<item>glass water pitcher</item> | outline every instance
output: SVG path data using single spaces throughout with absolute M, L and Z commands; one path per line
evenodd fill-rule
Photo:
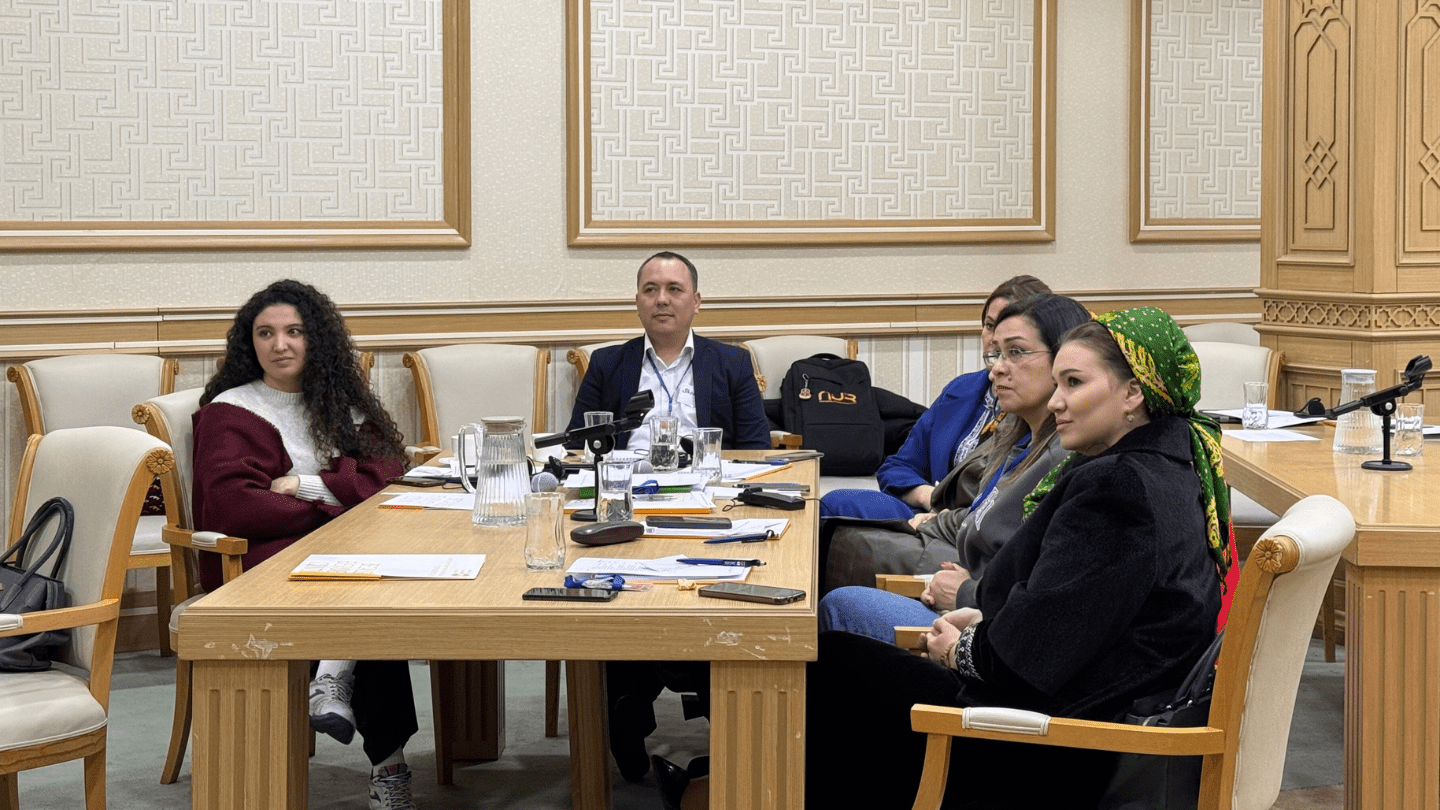
M 530 488 L 525 446 L 523 417 L 485 417 L 479 425 L 469 424 L 461 427 L 457 444 L 462 480 L 466 490 L 476 494 L 472 515 L 473 524 L 481 526 L 515 526 L 525 524 L 525 496 Z M 475 466 L 475 480 L 473 484 L 463 472 L 466 468 L 465 435 L 477 433 L 478 460 Z
M 1372 455 L 1381 455 L 1381 418 L 1365 407 L 1340 415 L 1337 421 L 1333 447 L 1334 452 L 1341 453 Z M 1339 402 L 1341 404 L 1354 401 L 1376 390 L 1376 371 L 1371 369 L 1343 369 L 1341 373 L 1342 389 Z

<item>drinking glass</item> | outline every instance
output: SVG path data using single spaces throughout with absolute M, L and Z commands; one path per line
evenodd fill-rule
M 1396 424 L 1396 431 L 1394 439 L 1394 456 L 1417 456 L 1422 454 L 1424 441 L 1423 434 L 1423 403 L 1399 403 L 1393 418 Z
M 1263 430 L 1268 428 L 1268 384 L 1263 382 L 1247 382 L 1243 384 L 1244 394 L 1244 408 L 1242 412 L 1242 428 L 1249 430 Z
M 599 477 L 596 490 L 596 522 L 611 522 L 632 520 L 633 514 L 632 482 L 634 459 L 615 459 L 607 457 L 599 463 Z
M 1381 451 L 1380 417 L 1363 407 L 1340 416 L 1337 421 L 1333 446 L 1334 452 L 1354 454 L 1379 455 Z M 1374 369 L 1341 369 L 1342 388 L 1340 404 L 1349 403 L 1375 391 L 1376 373 Z
M 606 411 L 590 411 L 584 413 L 584 423 L 585 427 L 590 427 L 595 425 L 608 423 L 613 421 L 613 413 Z M 593 464 L 595 459 L 587 441 L 583 452 L 584 462 L 587 464 Z
M 694 448 L 695 458 L 692 467 L 693 471 L 701 474 L 706 485 L 719 484 L 721 477 L 721 450 L 723 431 L 719 428 L 702 428 L 697 431 Z
M 563 492 L 533 492 L 525 495 L 526 535 L 524 557 L 527 570 L 554 570 L 564 566 L 566 553 L 563 531 L 564 505 Z
M 649 452 L 649 460 L 656 473 L 674 473 L 679 467 L 679 456 L 678 433 L 680 421 L 676 416 L 656 416 L 651 419 L 651 444 Z

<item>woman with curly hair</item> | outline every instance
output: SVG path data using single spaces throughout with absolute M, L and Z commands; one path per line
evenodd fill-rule
M 249 569 L 384 488 L 388 479 L 404 472 L 401 437 L 396 425 L 362 378 L 351 339 L 335 304 L 313 286 L 283 279 L 258 292 L 239 310 L 227 337 L 226 354 L 219 369 L 206 386 L 194 419 L 194 515 L 197 528 L 249 539 L 243 565 Z M 402 747 L 418 728 L 407 661 L 321 661 L 310 689 L 311 726 L 348 744 L 358 729 L 372 764 L 370 808 L 411 809 L 410 778 Z M 201 580 L 211 591 L 222 583 L 215 555 L 201 554 Z

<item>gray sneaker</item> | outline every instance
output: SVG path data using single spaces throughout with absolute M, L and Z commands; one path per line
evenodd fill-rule
M 313 679 L 310 686 L 309 719 L 312 729 L 329 735 L 343 744 L 350 744 L 355 732 L 355 719 L 350 703 L 352 698 L 354 681 L 353 675 L 337 676 L 326 674 Z
M 372 772 L 369 797 L 369 810 L 415 810 L 411 792 L 411 775 L 407 764 L 402 763 L 393 766 L 374 768 Z

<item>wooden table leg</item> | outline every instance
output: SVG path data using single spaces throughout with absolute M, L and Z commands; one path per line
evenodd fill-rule
M 805 662 L 716 661 L 711 664 L 711 807 L 720 810 L 783 810 L 804 807 L 806 668 Z
M 432 709 L 435 726 L 437 782 L 442 785 L 452 784 L 454 761 L 494 761 L 502 755 L 505 743 L 505 710 L 504 661 L 431 661 Z
M 1346 666 L 1345 673 L 1345 789 L 1347 810 L 1436 810 L 1440 805 L 1440 599 L 1440 569 L 1361 567 L 1347 560 Z
M 308 798 L 307 736 L 309 732 L 306 704 L 310 669 L 307 661 L 268 660 L 194 661 L 193 690 L 192 807 L 196 810 L 305 810 Z
M 576 810 L 611 810 L 613 785 L 607 740 L 608 729 L 606 701 L 604 663 L 595 661 L 566 661 L 564 669 L 567 680 L 568 721 L 571 757 L 572 807 Z

